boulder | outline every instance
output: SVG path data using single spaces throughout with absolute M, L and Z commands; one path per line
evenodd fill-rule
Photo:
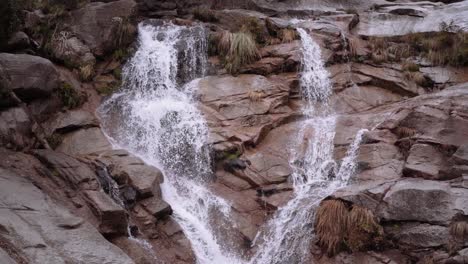
M 79 187 L 83 183 L 91 181 L 96 179 L 96 175 L 94 171 L 87 165 L 66 154 L 49 150 L 34 150 L 33 153 L 43 164 L 55 173 L 54 175 L 58 174 L 57 176 L 61 177 L 75 189 Z
M 140 199 L 150 197 L 152 196 L 161 197 L 161 192 L 159 184 L 163 182 L 163 176 L 162 172 L 158 169 L 154 167 L 147 165 L 140 165 L 138 164 L 134 165 L 118 164 L 110 170 L 112 177 L 119 179 L 125 178 L 128 179 L 130 185 L 135 188 L 137 192 Z
M 116 48 L 116 39 L 118 32 L 120 26 L 126 26 L 118 23 L 124 23 L 130 19 L 134 13 L 136 5 L 135 0 L 120 0 L 107 3 L 99 2 L 93 2 L 88 4 L 82 8 L 72 11 L 70 21 L 71 31 L 97 56 L 102 56 Z M 80 48 L 80 50 L 85 51 L 80 44 L 75 46 Z M 76 40 L 75 42 L 79 44 Z
M 398 182 L 391 187 L 382 199 L 383 203 L 379 210 L 378 215 L 387 221 L 416 221 L 430 223 L 447 223 L 455 215 L 453 194 L 451 191 L 448 183 L 418 179 L 405 179 Z
M 359 171 L 357 175 L 353 179 L 360 181 L 367 180 L 384 180 L 397 179 L 401 177 L 404 163 L 403 158 L 397 147 L 391 144 L 380 142 L 381 143 L 369 144 L 364 144 L 359 147 L 358 154 L 356 161 L 358 165 Z
M 52 40 L 51 45 L 51 51 L 52 55 L 58 60 L 62 61 L 69 67 L 77 67 L 89 65 L 95 65 L 96 60 L 89 47 L 84 44 L 79 38 L 72 36 L 71 32 L 63 31 L 59 33 L 58 32 L 59 36 Z
M 108 140 L 101 130 L 100 128 L 86 128 L 69 133 L 64 135 L 61 143 L 56 150 L 73 156 L 78 155 L 84 155 L 96 153 L 106 151 L 111 149 L 112 147 Z
M 165 216 L 173 214 L 172 213 L 172 209 L 168 203 L 157 197 L 152 197 L 141 201 L 142 206 L 144 207 L 146 211 L 158 219 L 164 218 Z
M 59 75 L 53 64 L 48 60 L 44 58 L 25 54 L 16 54 L 0 53 L 0 66 L 3 70 L 2 72 L 8 75 L 10 80 L 10 89 L 22 100 L 26 102 L 30 102 L 36 99 L 48 97 L 59 85 Z
M 73 215 L 45 194 L 28 179 L 4 169 L 0 169 L 0 226 L 5 239 L 21 252 L 21 256 L 35 263 L 106 263 L 129 264 L 135 263 L 118 248 L 106 240 L 92 225 L 80 218 Z
M 11 51 L 16 50 L 20 50 L 30 48 L 31 44 L 31 42 L 27 34 L 21 31 L 20 31 L 13 34 L 8 41 L 7 45 L 7 49 Z
M 109 235 L 127 235 L 127 231 L 128 221 L 126 211 L 120 206 L 113 201 L 108 195 L 103 192 L 99 191 L 85 191 L 84 194 L 87 202 L 95 215 L 99 220 L 99 229 L 102 234 Z

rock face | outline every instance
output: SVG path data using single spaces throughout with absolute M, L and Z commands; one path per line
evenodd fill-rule
M 340 164 L 359 130 L 366 129 L 356 157 L 357 170 L 346 187 L 326 198 L 343 200 L 350 207 L 357 205 L 370 210 L 384 230 L 382 245 L 359 252 L 344 251 L 332 257 L 326 257 L 314 243 L 310 250 L 316 263 L 468 263 L 466 228 L 468 216 L 468 72 L 465 66 L 455 68 L 433 62 L 418 50 L 404 58 L 404 47 L 387 38 L 382 45 L 375 36 L 403 35 L 412 32 L 440 31 L 441 21 L 455 29 L 467 30 L 467 1 L 419 2 L 358 1 L 266 0 L 218 1 L 94 0 L 78 5 L 71 0 L 51 38 L 35 31 L 55 19 L 52 10 L 24 10 L 24 24 L 15 29 L 0 58 L 0 263 L 196 263 L 191 245 L 172 213 L 171 205 L 164 201 L 160 186 L 164 180 L 163 173 L 127 151 L 115 149 L 100 128 L 100 121 L 93 114 L 103 98 L 95 92 L 119 83 L 121 53 L 132 53 L 127 47 L 133 39 L 135 18 L 164 18 L 147 22 L 154 25 L 170 22 L 190 27 L 203 21 L 193 13 L 208 11 L 211 21 L 204 23 L 208 35 L 222 30 L 239 31 L 246 22 L 252 22 L 259 32 L 273 34 L 259 48 L 259 59 L 241 68 L 238 76 L 227 75 L 219 57 L 210 57 L 210 75 L 201 78 L 194 96 L 209 128 L 209 144 L 213 151 L 213 180 L 208 187 L 232 206 L 233 233 L 229 237 L 248 257 L 256 252 L 251 243 L 273 213 L 292 198 L 294 190 L 291 182 L 293 150 L 302 144 L 297 137 L 303 123 L 300 77 L 302 52 L 301 41 L 296 38 L 281 43 L 278 33 L 285 29 L 304 28 L 321 47 L 323 61 L 330 75 L 333 91 L 329 105 L 337 115 L 333 157 Z M 88 101 L 76 109 L 62 109 L 59 100 L 60 80 L 88 96 Z M 87 83 L 79 81 L 77 69 L 83 66 L 93 66 L 96 77 Z M 179 61 L 179 81 L 186 80 L 183 55 Z M 41 143 L 36 134 L 42 131 L 52 150 Z M 377 45 L 385 46 L 386 57 L 372 49 Z M 201 34 L 202 27 L 193 30 L 185 29 L 182 34 Z M 179 48 L 188 49 L 190 42 L 180 41 Z M 25 103 L 20 105 L 10 91 Z M 413 69 L 405 69 L 409 62 Z
M 135 263 L 118 248 L 105 240 L 96 229 L 82 219 L 75 216 L 51 200 L 27 179 L 6 170 L 0 169 L 1 208 L 0 221 L 0 226 L 4 231 L 1 236 L 11 242 L 12 250 L 28 260 L 37 263 L 118 263 L 127 264 Z
M 59 84 L 59 76 L 57 71 L 49 60 L 40 57 L 23 54 L 16 54 L 0 53 L 0 67 L 4 70 L 0 71 L 3 74 L 7 74 L 10 80 L 10 85 L 9 89 L 13 90 L 18 97 L 24 101 L 29 102 L 35 99 L 47 97 L 51 94 L 54 89 L 58 88 Z
M 118 32 L 119 23 L 130 18 L 134 13 L 136 5 L 135 1 L 131 0 L 120 0 L 107 3 L 97 2 L 93 2 L 80 9 L 76 10 L 71 13 L 71 26 L 72 32 L 76 34 L 89 48 L 96 56 L 102 56 L 116 47 L 117 43 L 113 42 L 116 37 L 114 34 L 121 34 Z M 78 48 L 86 54 L 85 48 Z M 80 46 L 79 42 L 75 41 L 77 43 L 76 48 Z

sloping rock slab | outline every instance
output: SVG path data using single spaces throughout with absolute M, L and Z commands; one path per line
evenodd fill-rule
M 101 263 L 130 264 L 135 263 L 118 248 L 109 242 L 93 227 L 82 219 L 75 216 L 53 201 L 28 180 L 7 170 L 0 169 L 0 226 L 6 239 L 12 243 L 15 247 L 21 250 L 22 254 L 33 263 L 56 263 L 60 264 L 71 263 Z

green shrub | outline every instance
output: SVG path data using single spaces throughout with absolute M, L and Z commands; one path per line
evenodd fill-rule
M 99 94 L 104 96 L 108 96 L 112 94 L 119 89 L 120 85 L 120 83 L 116 83 L 118 84 L 111 84 L 103 86 L 96 88 L 96 90 Z
M 57 90 L 57 94 L 60 99 L 61 99 L 62 103 L 66 108 L 71 109 L 76 108 L 82 105 L 86 100 L 86 96 L 83 94 L 77 91 L 68 83 L 63 82 Z

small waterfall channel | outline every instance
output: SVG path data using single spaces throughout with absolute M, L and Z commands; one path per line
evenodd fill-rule
M 241 262 L 221 238 L 220 234 L 227 232 L 221 222 L 229 222 L 230 204 L 213 194 L 206 186 L 212 177 L 210 154 L 206 146 L 208 130 L 203 117 L 196 107 L 192 92 L 198 87 L 196 78 L 202 76 L 206 67 L 207 45 L 203 27 L 199 26 L 191 27 L 177 26 L 169 23 L 156 25 L 147 22 L 139 25 L 139 46 L 134 56 L 125 66 L 123 72 L 123 84 L 120 92 L 104 103 L 99 110 L 104 130 L 118 146 L 128 150 L 142 158 L 148 163 L 161 169 L 165 176 L 165 181 L 161 186 L 164 200 L 170 204 L 174 212 L 173 216 L 180 225 L 190 241 L 198 263 L 209 264 L 230 263 L 234 264 Z
M 290 163 L 293 168 L 292 180 L 294 191 L 294 197 L 276 212 L 263 229 L 257 236 L 255 243 L 257 247 L 256 253 L 252 259 L 250 264 L 259 264 L 308 263 L 310 259 L 310 247 L 313 240 L 313 230 L 314 214 L 321 200 L 339 188 L 345 186 L 356 169 L 355 161 L 364 130 L 360 130 L 356 136 L 340 166 L 333 159 L 334 140 L 337 117 L 329 105 L 328 99 L 332 92 L 328 73 L 324 67 L 321 57 L 320 47 L 304 29 L 298 28 L 302 43 L 303 56 L 301 82 L 301 90 L 306 102 L 303 112 L 308 118 L 303 123 L 299 132 L 297 146 L 293 149 L 294 156 Z
M 291 163 L 293 173 L 291 179 L 294 189 L 293 198 L 276 212 L 259 233 L 254 242 L 255 252 L 249 261 L 241 259 L 238 252 L 226 242 L 228 231 L 227 225 L 234 225 L 230 220 L 231 204 L 212 193 L 207 187 L 212 177 L 210 153 L 206 146 L 208 131 L 204 118 L 197 108 L 194 92 L 198 85 L 197 78 L 203 76 L 206 68 L 206 38 L 202 26 L 189 27 L 166 24 L 154 25 L 142 22 L 139 26 L 139 46 L 134 56 L 124 67 L 122 89 L 102 105 L 98 112 L 102 121 L 104 130 L 117 146 L 126 149 L 162 170 L 165 176 L 165 181 L 162 186 L 163 197 L 173 208 L 174 218 L 181 226 L 190 242 L 199 264 L 235 264 L 239 263 L 260 264 L 306 263 L 310 257 L 309 251 L 313 238 L 313 226 L 314 214 L 321 200 L 346 184 L 356 169 L 355 159 L 364 130 L 359 130 L 340 165 L 333 158 L 334 141 L 337 116 L 333 112 L 328 101 L 332 92 L 328 74 L 322 62 L 320 48 L 305 30 L 298 28 L 302 40 L 303 66 L 301 78 L 301 88 L 306 104 L 303 111 L 307 119 L 302 122 Z

